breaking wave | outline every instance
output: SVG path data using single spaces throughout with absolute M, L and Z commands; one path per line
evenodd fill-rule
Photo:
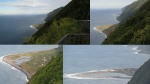
M 79 79 L 92 79 L 90 80 L 95 79 L 131 79 L 132 76 L 127 75 L 124 73 L 123 73 L 119 71 L 123 71 L 126 69 L 114 69 L 110 70 L 95 70 L 83 72 L 70 74 L 64 74 L 63 78 L 64 76 L 64 78 Z

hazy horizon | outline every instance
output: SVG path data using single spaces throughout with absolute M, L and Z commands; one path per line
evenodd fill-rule
M 71 0 L 1 0 L 0 3 L 0 15 L 26 15 L 41 14 L 46 14 L 52 11 L 57 8 L 67 5 Z
M 106 0 L 91 0 L 90 3 L 90 9 L 120 9 L 134 2 L 134 1 L 138 1 L 136 0 L 124 0 L 126 1 L 122 0 L 114 0 L 110 1 Z

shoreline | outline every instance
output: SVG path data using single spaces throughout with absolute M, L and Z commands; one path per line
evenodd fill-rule
M 97 29 L 97 27 L 94 27 L 93 29 L 103 34 L 104 34 L 105 38 L 107 38 L 107 36 L 104 32 Z
M 43 23 L 41 24 L 33 24 L 29 26 L 37 31 L 45 24 Z
M 107 37 L 108 35 L 115 30 L 118 24 L 110 24 L 106 25 L 98 26 L 94 27 L 94 31 L 95 30 L 99 32 L 104 34 L 107 39 Z
M 98 26 L 94 27 L 94 31 L 95 30 L 99 32 L 104 34 L 107 39 L 108 34 L 105 32 L 104 31 L 114 25 L 115 24 L 109 24 L 107 25 Z
M 5 58 L 10 55 L 6 55 L 2 57 L 2 61 L 7 64 L 15 68 L 25 74 L 27 82 L 28 82 L 31 77 L 31 75 L 25 70 L 24 70 L 18 65 L 12 62 L 11 63 L 11 59 L 9 62 L 9 59 Z
M 32 28 L 36 30 L 37 32 L 37 28 L 33 25 L 30 25 L 30 28 Z
M 134 75 L 138 68 L 127 68 L 123 69 L 113 69 L 99 70 L 95 70 L 83 72 L 70 74 L 66 74 L 62 77 L 70 78 L 79 79 L 104 79 L 111 78 L 115 78 L 119 79 L 117 78 L 122 79 L 131 79 L 133 75 Z M 127 76 L 123 76 L 121 77 L 116 75 L 112 76 L 107 76 L 107 75 L 103 77 L 103 76 L 104 75 L 100 76 L 102 74 L 116 74 L 114 73 L 123 74 L 121 75 L 125 75 Z M 92 76 L 92 73 L 94 75 L 95 74 L 99 74 L 99 75 L 99 77 Z

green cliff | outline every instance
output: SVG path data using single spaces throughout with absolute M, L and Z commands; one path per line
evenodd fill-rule
M 54 58 L 52 58 L 50 62 L 45 66 L 38 71 L 37 71 L 35 75 L 33 75 L 27 84 L 63 84 L 63 71 L 62 73 L 63 69 L 63 59 L 62 52 L 61 52 Z
M 129 18 L 128 19 L 125 23 L 120 23 L 118 27 L 104 40 L 103 44 L 150 44 L 150 34 L 149 36 L 150 32 L 150 5 L 149 7 L 150 3 L 150 0 L 148 0 L 133 16 Z
M 136 12 L 137 10 L 138 12 L 139 8 L 148 0 L 138 0 L 136 1 L 131 4 L 127 6 L 122 9 L 122 14 L 118 17 L 116 18 L 121 22 L 125 22 L 129 17 L 133 16 Z
M 32 37 L 32 38 L 26 40 L 25 44 L 55 44 L 57 42 L 63 37 L 67 34 L 73 33 L 77 33 L 79 34 L 84 33 L 88 33 L 88 34 L 90 33 L 86 31 L 80 26 L 78 21 L 81 20 L 89 20 L 90 18 L 90 0 L 73 0 L 64 7 L 55 15 L 54 16 L 52 20 L 48 18 L 49 16 L 47 17 L 46 22 Z
M 61 8 L 58 8 L 49 13 L 48 14 L 45 20 L 46 22 L 51 21 L 55 18 L 55 17 L 63 8 L 64 7 L 59 7 Z

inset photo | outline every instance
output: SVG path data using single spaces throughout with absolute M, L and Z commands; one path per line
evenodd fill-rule
M 93 45 L 89 46 L 64 46 L 63 49 L 63 58 L 64 56 L 63 63 L 63 83 L 66 84 L 148 84 L 150 74 L 148 73 L 150 72 L 149 68 L 150 64 L 150 59 L 149 61 L 150 56 L 149 49 L 150 51 L 150 46 L 140 46 L 136 45 L 130 46 L 131 45 L 105 46 L 100 46 Z
M 92 45 L 98 45 L 102 44 L 106 45 L 111 44 L 117 45 L 116 44 L 124 45 L 133 44 L 133 45 L 138 44 L 136 45 L 145 44 L 150 44 L 149 36 L 150 30 L 150 23 L 149 17 L 150 19 L 149 12 L 150 6 L 149 8 L 150 1 L 148 0 L 124 0 L 126 1 L 120 0 L 111 0 L 113 1 L 105 0 L 91 0 L 90 3 L 91 7 L 90 5 L 90 32 L 91 30 L 90 40 Z
M 62 46 L 54 45 L 0 45 L 0 84 L 62 84 L 63 82 L 63 71 L 62 73 L 63 67 L 63 59 Z
M 40 0 L 1 0 L 0 3 L 0 39 L 4 40 L 0 40 L 0 44 L 43 44 L 60 45 L 64 44 L 69 45 L 73 44 L 78 45 L 82 44 L 85 45 L 89 45 L 90 43 L 90 0 Z

